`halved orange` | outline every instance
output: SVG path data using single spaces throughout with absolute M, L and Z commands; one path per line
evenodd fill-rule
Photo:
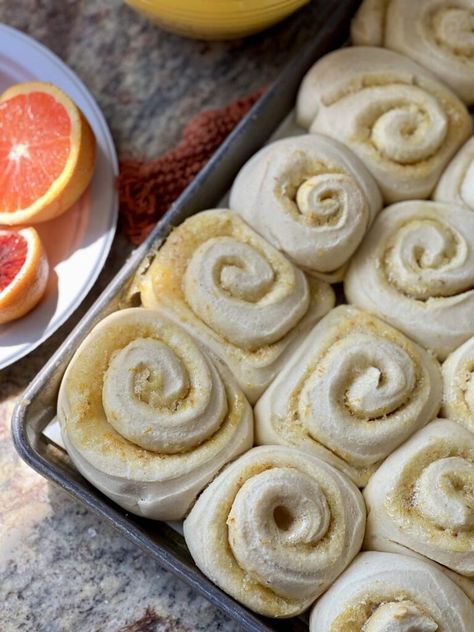
M 63 213 L 79 199 L 91 180 L 95 163 L 95 137 L 87 120 L 70 98 L 59 89 L 51 84 L 39 82 L 16 84 L 5 91 L 0 97 L 0 224 L 13 225 L 46 221 Z
M 0 229 L 0 325 L 21 317 L 31 310 L 41 299 L 46 289 L 49 271 L 48 261 L 40 238 L 36 230 L 32 227 L 20 229 Z

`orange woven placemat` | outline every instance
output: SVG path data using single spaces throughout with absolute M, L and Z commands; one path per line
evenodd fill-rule
M 134 245 L 140 244 L 151 231 L 158 220 L 208 161 L 228 135 L 264 92 L 263 88 L 248 96 L 240 99 L 221 109 L 211 110 L 200 113 L 188 123 L 177 146 L 155 159 L 148 162 L 137 160 L 123 160 L 120 164 L 120 174 L 118 178 L 121 229 Z

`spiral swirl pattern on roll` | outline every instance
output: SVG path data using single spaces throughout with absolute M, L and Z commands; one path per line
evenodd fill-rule
M 184 523 L 184 532 L 187 545 L 198 567 L 226 592 L 253 610 L 267 616 L 282 617 L 294 616 L 307 608 L 348 564 L 360 548 L 365 524 L 365 510 L 360 492 L 344 475 L 323 461 L 290 448 L 273 446 L 256 448 L 248 452 L 222 472 L 201 495 Z
M 443 359 L 474 333 L 472 314 L 474 307 L 474 214 L 465 208 L 432 202 L 416 201 L 402 203 L 386 208 L 378 217 L 363 244 L 352 260 L 345 278 L 345 293 L 349 302 L 377 314 Z
M 437 201 L 464 205 L 474 212 L 474 138 L 471 138 L 458 152 L 453 159 L 448 165 L 442 175 L 434 192 L 433 199 Z
M 250 406 L 224 367 L 218 368 L 185 332 L 165 319 L 156 311 L 133 308 L 118 312 L 106 318 L 90 332 L 71 360 L 62 382 L 58 402 L 58 410 L 64 442 L 71 458 L 85 477 L 119 504 L 134 513 L 158 519 L 178 519 L 183 517 L 198 493 L 224 464 L 250 447 L 253 439 L 253 418 Z
M 235 180 L 230 197 L 230 206 L 261 234 L 297 264 L 311 274 L 332 282 L 342 279 L 345 264 L 359 245 L 367 229 L 380 209 L 382 202 L 377 186 L 361 161 L 348 149 L 333 139 L 316 134 L 311 134 L 279 140 L 261 149 L 242 169 Z
M 340 306 L 329 313 L 313 330 L 307 338 L 303 347 L 297 351 L 258 402 L 255 408 L 257 442 L 265 444 L 277 443 L 291 445 L 322 457 L 346 473 L 360 486 L 364 486 L 379 462 L 413 433 L 436 416 L 441 403 L 441 381 L 439 365 L 431 356 L 396 330 L 369 314 L 349 306 Z
M 390 547 L 393 542 L 437 562 L 465 577 L 474 578 L 474 435 L 460 425 L 450 420 L 435 420 L 417 433 L 388 457 L 370 480 L 364 492 L 369 514 L 366 535 L 366 548 L 384 549 L 385 543 Z
M 300 124 L 314 132 L 325 134 L 345 144 L 360 157 L 376 180 L 387 202 L 428 197 L 450 158 L 471 133 L 472 123 L 467 110 L 460 100 L 427 70 L 411 60 L 389 50 L 367 47 L 340 49 L 322 58 L 310 69 L 302 83 L 298 97 L 297 114 Z
M 151 266 L 139 280 L 142 301 L 145 307 L 160 307 L 168 317 L 177 322 L 206 345 L 229 366 L 249 399 L 254 401 L 274 376 L 284 361 L 284 357 L 301 339 L 302 335 L 334 305 L 334 295 L 329 285 L 315 279 L 308 280 L 303 273 L 255 232 L 234 212 L 214 209 L 194 215 L 173 231 L 164 245 L 158 252 Z
M 312 611 L 310 618 L 310 632 L 399 632 L 467 632 L 471 629 L 474 612 L 474 606 L 458 587 L 440 570 L 423 561 L 402 555 L 387 553 L 365 552 L 358 555 L 353 562 L 318 601 Z
M 217 370 L 202 355 L 188 358 L 188 366 L 166 343 L 150 338 L 139 338 L 132 341 L 114 354 L 105 373 L 102 394 L 102 401 L 105 413 L 110 423 L 123 437 L 147 450 L 168 453 L 181 452 L 197 446 L 217 431 L 227 411 L 227 401 L 224 386 Z
M 284 281 L 278 283 L 278 273 L 267 259 L 253 247 L 229 237 L 219 237 L 207 241 L 196 250 L 187 267 L 184 279 L 184 292 L 193 311 L 212 329 L 237 346 L 251 350 L 280 340 L 307 311 L 310 300 L 309 291 L 304 275 L 294 267 L 287 286 Z
M 443 415 L 461 424 L 474 433 L 474 338 L 471 338 L 449 355 L 442 366 L 443 384 Z
M 368 46 L 383 46 L 403 54 L 428 68 L 446 84 L 465 102 L 469 104 L 474 103 L 474 7 L 471 0 L 423 0 L 423 2 L 413 2 L 409 0 L 364 0 L 352 23 L 351 35 L 354 44 Z

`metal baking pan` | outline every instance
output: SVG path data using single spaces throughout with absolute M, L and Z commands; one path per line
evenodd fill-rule
M 186 582 L 238 623 L 245 630 L 255 632 L 285 631 L 292 632 L 307 630 L 307 624 L 303 617 L 280 621 L 263 618 L 253 613 L 219 589 L 196 568 L 181 536 L 166 524 L 137 517 L 126 512 L 85 480 L 76 470 L 65 453 L 47 439 L 42 432 L 55 416 L 57 392 L 66 366 L 79 344 L 96 323 L 109 313 L 123 306 L 123 297 L 138 268 L 156 251 L 172 228 L 194 213 L 215 206 L 227 191 L 243 163 L 262 146 L 293 107 L 299 84 L 306 71 L 321 55 L 337 47 L 347 39 L 350 19 L 361 1 L 356 0 L 318 1 L 319 9 L 312 39 L 287 66 L 275 82 L 228 138 L 207 165 L 173 205 L 148 238 L 132 255 L 77 326 L 28 387 L 13 412 L 12 425 L 14 444 L 21 457 L 35 470 L 60 486 L 109 522 L 128 538 L 157 560 L 160 565 Z

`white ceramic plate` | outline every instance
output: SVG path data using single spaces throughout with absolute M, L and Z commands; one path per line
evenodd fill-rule
M 117 221 L 118 201 L 115 185 L 115 179 L 118 172 L 117 159 L 111 135 L 101 111 L 91 95 L 76 75 L 57 57 L 46 48 L 19 31 L 0 24 L 0 93 L 14 83 L 36 80 L 51 82 L 67 93 L 85 114 L 95 134 L 97 142 L 97 162 L 91 185 L 77 204 L 61 216 L 51 221 L 35 225 L 47 250 L 51 270 L 48 288 L 45 296 L 39 305 L 25 317 L 0 327 L 0 370 L 27 354 L 52 334 L 77 308 L 92 286 L 104 264 L 114 236 Z

